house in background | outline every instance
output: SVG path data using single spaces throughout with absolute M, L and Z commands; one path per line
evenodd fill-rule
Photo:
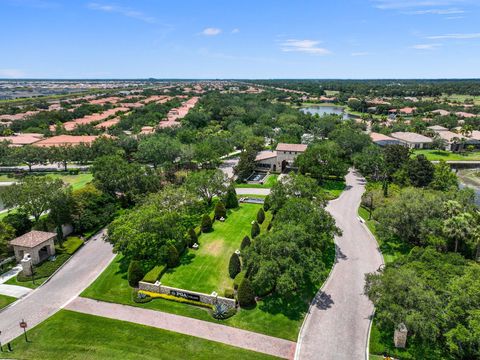
M 416 133 L 410 132 L 395 132 L 391 134 L 391 137 L 398 140 L 400 144 L 412 149 L 419 149 L 428 148 L 433 141 L 431 138 Z
M 279 143 L 277 146 L 275 151 L 263 151 L 258 154 L 255 160 L 257 165 L 257 169 L 259 170 L 277 172 L 284 172 L 293 168 L 294 161 L 299 154 L 303 153 L 307 149 L 308 145 L 304 144 L 295 144 Z
M 374 143 L 380 146 L 395 145 L 399 145 L 400 141 L 399 140 L 380 133 L 373 132 L 369 134 L 372 141 Z

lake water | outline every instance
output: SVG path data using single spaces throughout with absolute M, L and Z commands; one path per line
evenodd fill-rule
M 343 119 L 354 119 L 355 117 L 345 112 L 343 107 L 337 106 L 317 106 L 314 105 L 310 106 L 299 109 L 305 113 L 316 114 L 320 115 L 319 116 L 332 114 L 341 115 L 343 116 Z

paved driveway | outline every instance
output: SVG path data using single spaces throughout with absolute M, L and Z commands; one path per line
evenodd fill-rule
M 13 285 L 5 284 L 0 284 L 0 294 L 16 298 L 19 298 L 24 296 L 32 291 L 31 289 L 26 287 Z
M 29 328 L 33 327 L 51 316 L 73 299 L 95 279 L 114 258 L 111 245 L 102 240 L 102 232 L 93 238 L 72 257 L 51 280 L 28 295 L 19 300 L 11 306 L 0 312 L 0 318 L 1 342 L 5 343 L 12 340 L 23 333 L 18 324 L 22 317 L 27 323 Z
M 268 188 L 235 188 L 237 195 L 269 195 L 270 193 L 270 189 Z
M 364 279 L 364 274 L 376 271 L 383 262 L 375 240 L 359 221 L 357 211 L 364 189 L 364 180 L 350 171 L 346 178 L 347 186 L 346 190 L 339 199 L 330 202 L 327 209 L 332 215 L 343 232 L 341 237 L 336 238 L 337 252 L 337 260 L 330 277 L 314 299 L 300 334 L 296 355 L 298 359 L 320 359 L 324 360 L 333 359 L 337 360 L 346 359 L 365 359 L 370 319 L 373 312 L 373 305 L 363 293 Z

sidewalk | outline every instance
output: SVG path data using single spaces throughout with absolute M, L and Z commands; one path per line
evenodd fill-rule
M 104 302 L 85 298 L 77 297 L 65 307 L 65 309 L 82 313 L 130 322 L 172 331 L 226 344 L 241 348 L 271 355 L 286 359 L 293 359 L 296 343 L 286 340 L 222 325 L 163 312 L 124 305 Z
M 16 298 L 18 298 L 22 297 L 26 295 L 32 291 L 32 289 L 25 287 L 21 286 L 4 284 L 0 284 L 0 295 L 4 295 Z
M 15 266 L 15 267 L 8 271 L 0 275 L 0 284 L 2 284 L 14 277 L 22 270 L 22 268 L 20 264 L 19 264 Z

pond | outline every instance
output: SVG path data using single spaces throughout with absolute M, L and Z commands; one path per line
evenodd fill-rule
M 312 106 L 305 107 L 300 109 L 303 113 L 317 114 L 320 116 L 327 115 L 331 114 L 342 115 L 344 120 L 351 119 L 357 118 L 356 117 L 345 112 L 343 107 L 339 106 L 335 106 L 331 105 L 325 106 L 312 105 Z

